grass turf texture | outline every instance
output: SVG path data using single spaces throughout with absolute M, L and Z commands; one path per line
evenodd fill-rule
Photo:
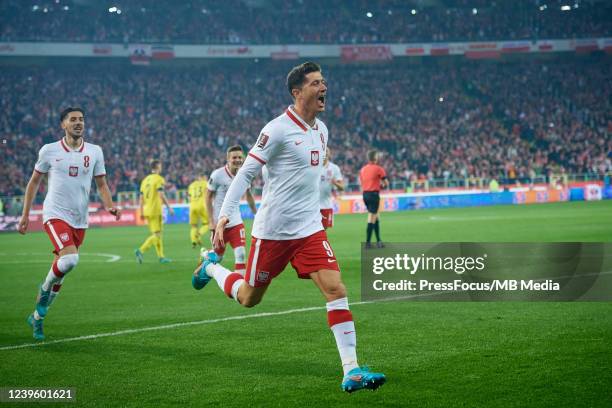
M 350 395 L 340 392 L 341 369 L 333 336 L 327 326 L 324 301 L 312 282 L 297 279 L 290 267 L 273 282 L 261 305 L 247 311 L 223 296 L 214 282 L 198 293 L 189 286 L 197 252 L 190 247 L 188 225 L 172 225 L 164 230 L 166 254 L 175 261 L 167 265 L 158 265 L 153 249 L 145 254 L 145 264 L 137 265 L 132 252 L 146 236 L 146 229 L 133 227 L 88 230 L 79 266 L 70 273 L 44 324 L 48 341 L 87 335 L 218 318 L 311 307 L 320 309 L 290 314 L 180 327 L 11 350 L 0 350 L 0 387 L 76 387 L 77 403 L 68 406 L 268 406 L 518 406 L 608 406 L 612 381 L 612 303 L 425 303 L 395 302 L 355 305 L 352 309 L 357 324 L 359 361 L 386 373 L 389 382 L 375 393 L 364 391 Z M 612 241 L 612 201 L 439 210 L 383 214 L 381 225 L 383 239 L 390 241 Z M 51 244 L 44 233 L 0 234 L 0 347 L 34 342 L 24 319 L 32 311 L 36 289 L 49 269 Z M 351 302 L 359 301 L 360 240 L 365 236 L 365 215 L 339 216 L 328 236 L 338 258 Z M 122 256 L 117 262 L 108 263 L 102 253 Z M 231 264 L 229 252 L 225 264 Z

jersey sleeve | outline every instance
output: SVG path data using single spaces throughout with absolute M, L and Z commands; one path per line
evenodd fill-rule
M 44 174 L 49 172 L 50 167 L 50 163 L 48 150 L 47 145 L 44 145 L 40 150 L 38 155 L 38 159 L 36 163 L 34 168 L 36 172 Z
M 282 132 L 279 132 L 276 125 L 268 124 L 262 130 L 255 144 L 248 153 L 248 156 L 253 158 L 263 165 L 267 163 L 274 155 L 281 145 L 282 143 Z
M 98 148 L 97 159 L 94 166 L 94 176 L 102 176 L 106 175 L 106 171 L 105 167 L 104 156 L 103 152 L 101 148 Z
M 379 166 L 379 174 L 381 179 L 383 179 L 387 177 L 386 171 L 385 171 L 383 167 Z

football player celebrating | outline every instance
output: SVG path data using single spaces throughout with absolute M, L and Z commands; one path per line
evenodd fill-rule
M 18 231 L 24 235 L 28 228 L 30 210 L 43 175 L 48 174 L 48 189 L 43 206 L 43 217 L 44 227 L 54 247 L 55 258 L 45 279 L 39 288 L 34 311 L 28 317 L 27 321 L 33 330 L 33 335 L 36 340 L 44 340 L 43 320 L 61 288 L 66 275 L 77 266 L 79 259 L 79 248 L 83 242 L 88 224 L 88 207 L 91 184 L 94 178 L 105 209 L 119 220 L 122 212 L 113 206 L 112 197 L 106 181 L 104 159 L 102 149 L 98 146 L 84 141 L 83 136 L 85 129 L 84 111 L 77 107 L 69 107 L 60 113 L 60 122 L 65 134 L 60 141 L 44 145 L 39 152 L 38 160 L 34 167 L 34 171 L 27 185 L 22 216 L 18 225 Z
M 318 64 L 307 62 L 292 69 L 287 78 L 287 85 L 294 102 L 284 113 L 267 124 L 229 188 L 219 215 L 213 243 L 216 249 L 224 246 L 223 231 L 238 207 L 240 199 L 256 175 L 266 166 L 268 176 L 261 205 L 255 217 L 252 233 L 252 243 L 244 277 L 217 264 L 216 254 L 212 251 L 204 254 L 202 263 L 194 272 L 196 285 L 201 288 L 213 278 L 226 294 L 245 307 L 252 307 L 260 302 L 272 280 L 282 272 L 289 262 L 295 270 L 299 278 L 311 279 L 326 299 L 328 322 L 336 340 L 344 373 L 341 388 L 348 392 L 364 389 L 376 389 L 385 382 L 384 374 L 371 372 L 357 363 L 355 327 L 337 260 L 322 225 L 319 201 L 319 187 L 328 135 L 327 126 L 315 116 L 325 110 L 327 85 Z

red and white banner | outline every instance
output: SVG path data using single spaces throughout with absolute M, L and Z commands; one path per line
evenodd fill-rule
M 129 56 L 130 60 L 133 65 L 142 65 L 146 66 L 150 65 L 151 55 L 151 45 L 143 44 L 137 45 L 129 45 Z
M 425 53 L 425 49 L 422 45 L 416 44 L 412 45 L 410 45 L 406 47 L 405 52 L 406 55 L 411 56 L 415 56 L 424 55 Z
M 152 58 L 160 60 L 165 59 L 173 59 L 175 56 L 174 45 L 152 45 L 151 50 Z
M 298 59 L 299 57 L 299 52 L 295 50 L 289 50 L 287 46 L 283 46 L 281 50 L 279 51 L 274 51 L 270 53 L 270 55 L 271 59 L 276 60 L 291 60 Z
M 595 51 L 599 49 L 597 42 L 597 40 L 593 39 L 586 39 L 584 40 L 572 40 L 576 53 L 589 53 Z
M 393 57 L 390 46 L 386 45 L 362 45 L 356 46 L 341 46 L 341 57 L 344 62 L 379 61 L 389 61 L 393 59 Z
M 499 58 L 501 55 L 501 51 L 498 47 L 498 42 L 482 42 L 480 43 L 470 43 L 465 53 L 466 58 L 473 59 L 484 59 Z
M 231 56 L 235 57 L 248 56 L 252 56 L 253 52 L 252 48 L 248 46 L 209 46 L 206 50 L 206 55 L 210 57 L 226 57 Z
M 530 52 L 531 48 L 530 42 L 526 41 L 520 41 L 518 42 L 502 42 L 501 49 L 502 53 L 519 53 Z
M 94 55 L 107 56 L 113 55 L 112 54 L 112 45 L 110 44 L 93 44 L 92 51 Z
M 440 56 L 449 55 L 450 53 L 450 49 L 449 44 L 439 43 L 433 43 L 435 44 L 431 44 L 430 54 L 433 56 Z

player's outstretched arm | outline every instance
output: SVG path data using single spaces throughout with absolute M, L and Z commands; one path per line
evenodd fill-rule
M 22 211 L 22 215 L 18 225 L 18 232 L 21 234 L 25 234 L 27 230 L 29 223 L 29 215 L 33 201 L 35 197 L 42 179 L 43 174 L 39 172 L 34 171 L 27 185 L 26 190 L 24 201 L 24 206 Z
M 111 214 L 115 216 L 116 220 L 119 220 L 121 217 L 121 210 L 113 205 L 112 199 L 112 195 L 109 188 L 106 179 L 105 175 L 95 176 L 95 180 L 98 192 L 102 200 L 103 205 L 106 210 Z

